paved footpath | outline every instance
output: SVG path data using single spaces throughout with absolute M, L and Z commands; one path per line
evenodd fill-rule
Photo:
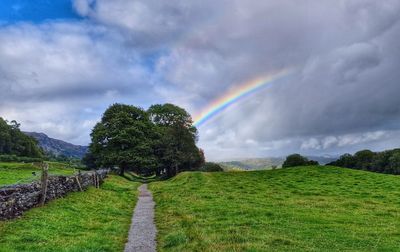
M 154 208 L 155 204 L 151 192 L 147 188 L 147 184 L 142 184 L 139 188 L 139 198 L 135 208 L 129 233 L 128 241 L 125 246 L 125 252 L 156 252 L 156 233 L 157 231 L 154 222 Z

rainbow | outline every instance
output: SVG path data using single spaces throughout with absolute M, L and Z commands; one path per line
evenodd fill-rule
M 259 91 L 267 85 L 276 80 L 289 74 L 290 70 L 287 69 L 250 80 L 240 85 L 236 88 L 226 93 L 222 96 L 210 103 L 207 107 L 194 117 L 194 126 L 199 127 L 218 114 L 233 104 L 244 98 L 253 94 Z

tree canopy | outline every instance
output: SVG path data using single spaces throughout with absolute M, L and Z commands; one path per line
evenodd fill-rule
M 318 163 L 317 161 L 309 160 L 305 157 L 300 155 L 301 154 L 294 154 L 287 156 L 287 157 L 282 166 L 282 168 L 285 168 L 299 166 L 314 165 L 318 165 Z
M 13 155 L 21 157 L 42 158 L 43 156 L 43 152 L 38 145 L 37 141 L 33 138 L 21 132 L 20 128 L 20 124 L 13 120 L 9 124 L 7 121 L 0 117 L 0 155 Z
M 376 172 L 392 174 L 400 174 L 400 149 L 393 149 L 380 152 L 373 152 L 369 150 L 362 150 L 357 152 L 353 155 L 347 153 L 343 155 L 337 160 L 328 164 L 331 165 L 349 168 L 358 169 Z
M 118 166 L 122 175 L 126 169 L 138 170 L 142 167 L 151 168 L 155 167 L 155 159 L 153 151 L 152 140 L 154 133 L 153 126 L 144 110 L 140 108 L 128 105 L 120 104 L 114 104 L 106 110 L 100 122 L 96 124 L 91 134 L 90 155 L 94 155 L 98 165 L 110 167 Z
M 192 124 L 191 116 L 183 109 L 172 104 L 156 105 L 151 106 L 147 111 L 131 105 L 118 104 L 114 104 L 105 111 L 100 122 L 96 124 L 91 135 L 92 141 L 89 148 L 89 152 L 84 160 L 89 166 L 118 167 L 121 175 L 127 170 L 131 170 L 141 174 L 148 175 L 154 173 L 170 177 L 175 175 L 181 171 L 198 169 L 204 163 L 204 156 L 196 145 L 197 134 L 197 130 Z
M 204 161 L 204 154 L 196 147 L 197 134 L 197 130 L 194 126 L 190 114 L 183 109 L 172 104 L 166 104 L 162 105 L 159 104 L 153 105 L 148 109 L 149 116 L 151 120 L 156 127 L 157 136 L 155 149 L 159 162 L 159 166 L 156 172 L 158 176 L 164 173 L 169 177 L 173 176 L 181 171 L 198 169 Z

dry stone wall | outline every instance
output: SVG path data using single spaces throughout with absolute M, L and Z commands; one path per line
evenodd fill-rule
M 5 186 L 6 187 L 0 187 L 0 220 L 11 219 L 21 215 L 25 211 L 39 205 L 43 199 L 41 182 L 37 181 L 29 184 Z M 103 182 L 110 170 L 103 169 L 101 170 L 86 172 L 73 176 L 49 176 L 47 180 L 47 187 L 45 199 L 45 202 L 47 202 L 64 196 L 70 192 L 75 192 L 87 189 L 90 186 L 98 186 Z

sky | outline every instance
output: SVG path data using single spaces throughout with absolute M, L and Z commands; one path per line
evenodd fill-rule
M 216 161 L 260 157 L 283 156 L 294 152 L 306 155 L 336 155 L 368 148 L 376 151 L 400 147 L 400 0 L 348 0 L 326 1 L 304 0 L 195 0 L 33 0 L 1 0 L 0 5 L 0 117 L 21 122 L 23 130 L 40 132 L 76 144 L 89 144 L 91 130 L 109 105 L 118 102 L 147 108 L 152 104 L 170 102 L 183 107 L 197 119 L 209 109 L 215 109 L 223 98 L 233 94 L 232 99 L 248 84 L 257 79 L 267 80 L 262 87 L 235 100 L 199 125 L 199 146 L 205 150 L 207 159 Z M 277 78 L 268 78 L 279 72 L 283 73 Z

